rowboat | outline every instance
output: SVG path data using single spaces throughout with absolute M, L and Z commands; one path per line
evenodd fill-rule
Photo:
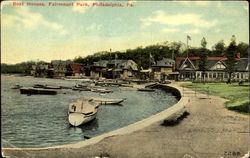
M 30 94 L 28 95 L 34 94 L 49 95 L 56 95 L 57 93 L 57 91 L 44 89 L 40 88 L 25 87 L 24 88 L 20 88 L 20 93 L 23 94 Z
M 93 99 L 89 99 L 83 98 L 84 99 L 79 99 L 74 102 L 70 103 L 68 107 L 68 117 L 69 123 L 73 126 L 79 126 L 91 121 L 92 120 L 96 117 L 98 110 L 99 105 L 98 103 L 93 101 Z
M 94 101 L 102 105 L 111 104 L 119 104 L 125 100 L 126 99 L 115 99 L 101 98 L 92 98 L 93 100 Z

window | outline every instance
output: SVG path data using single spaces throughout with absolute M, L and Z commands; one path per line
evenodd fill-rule
M 213 73 L 213 78 L 216 78 L 216 73 Z

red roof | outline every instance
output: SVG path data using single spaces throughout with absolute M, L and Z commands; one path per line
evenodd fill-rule
M 75 73 L 81 73 L 83 66 L 82 64 L 76 63 L 70 63 L 70 66 L 74 74 Z
M 177 57 L 176 60 L 175 65 L 176 63 L 176 68 L 179 68 L 184 60 L 187 58 L 185 57 Z M 223 60 L 223 61 L 228 59 L 225 57 L 207 57 L 207 60 L 219 60 L 217 61 Z M 192 61 L 198 60 L 201 58 L 199 57 L 187 57 Z

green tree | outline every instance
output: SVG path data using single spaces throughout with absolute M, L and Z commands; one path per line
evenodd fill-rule
M 201 52 L 199 54 L 200 60 L 198 66 L 199 70 L 202 71 L 202 77 L 205 85 L 205 78 L 206 64 L 207 62 L 208 52 L 206 48 L 207 42 L 205 38 L 203 37 L 201 41 L 201 47 L 202 45 Z
M 226 49 L 225 44 L 223 40 L 222 40 L 220 41 L 219 41 L 214 45 L 212 49 L 213 49 L 212 54 L 214 56 L 220 57 L 225 56 L 225 51 Z
M 235 70 L 234 69 L 236 61 L 235 59 L 235 55 L 237 50 L 236 41 L 236 37 L 233 35 L 231 39 L 231 41 L 227 49 L 226 54 L 227 59 L 226 62 L 227 66 L 226 70 L 229 75 L 228 83 L 232 83 L 231 82 L 232 75 Z
M 241 57 L 247 58 L 248 56 L 249 49 L 249 45 L 247 43 L 241 42 L 237 45 L 236 51 L 237 50 L 238 53 L 240 53 Z

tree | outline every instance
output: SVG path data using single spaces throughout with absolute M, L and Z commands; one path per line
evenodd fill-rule
M 213 56 L 222 57 L 220 56 L 225 56 L 225 51 L 226 47 L 225 49 L 225 44 L 223 40 L 222 40 L 220 41 L 219 41 L 214 45 L 212 49 L 213 49 L 212 54 Z
M 208 52 L 206 49 L 207 42 L 205 38 L 203 37 L 201 41 L 201 47 L 202 45 L 201 51 L 199 55 L 200 59 L 198 66 L 200 71 L 202 71 L 202 77 L 205 85 L 205 75 L 206 67 Z
M 241 42 L 237 45 L 237 49 L 236 47 L 237 51 L 237 53 L 240 53 L 241 57 L 243 57 L 247 58 L 248 57 L 249 45 L 247 43 Z
M 231 39 L 231 41 L 227 49 L 226 54 L 227 60 L 226 62 L 227 66 L 226 71 L 228 72 L 229 76 L 228 83 L 231 83 L 231 78 L 234 71 L 234 67 L 236 62 L 235 58 L 236 50 L 237 52 L 236 41 L 236 37 L 233 35 Z

